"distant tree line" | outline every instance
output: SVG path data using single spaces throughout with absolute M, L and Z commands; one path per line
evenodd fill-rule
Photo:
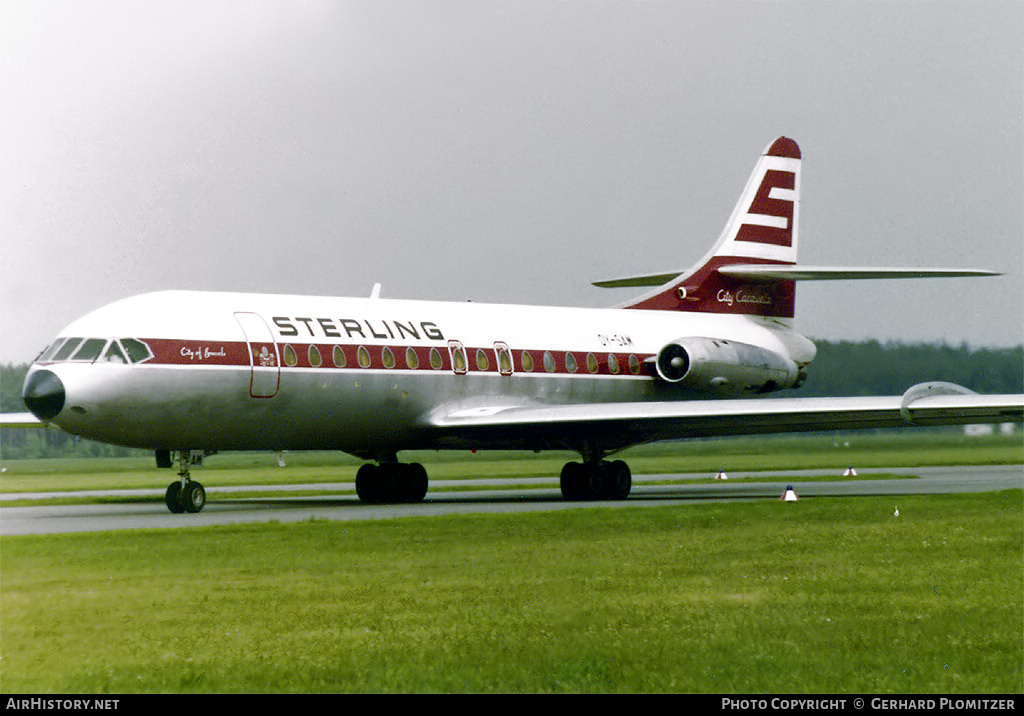
M 916 383 L 938 380 L 952 382 L 979 393 L 995 394 L 1024 392 L 1024 346 L 1009 348 L 971 348 L 964 344 L 960 346 L 867 342 L 838 342 L 816 341 L 818 353 L 810 367 L 807 382 L 796 391 L 780 391 L 777 397 L 818 396 L 899 395 Z M 138 451 L 77 439 L 58 430 L 3 429 L 0 433 L 0 457 L 6 459 L 75 456 L 111 457 L 144 454 Z M 26 410 L 21 397 L 21 390 L 29 365 L 0 365 L 0 412 L 21 412 Z
M 818 353 L 808 370 L 808 380 L 796 391 L 785 391 L 788 395 L 829 396 L 900 395 L 914 384 L 931 381 L 942 381 L 954 383 L 979 393 L 993 394 L 1020 393 L 1024 390 L 1024 346 L 997 349 L 971 348 L 964 344 L 955 347 L 946 345 L 883 343 L 873 340 L 864 342 L 816 342 Z

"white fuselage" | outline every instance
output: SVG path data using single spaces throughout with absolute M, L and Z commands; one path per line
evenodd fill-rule
M 668 343 L 683 337 L 709 337 L 754 345 L 787 357 L 803 368 L 814 356 L 813 345 L 780 320 L 745 316 L 640 310 L 569 308 L 229 293 L 161 292 L 125 299 L 88 314 L 62 331 L 58 340 L 74 338 L 124 341 L 121 351 L 107 343 L 93 359 L 44 353 L 33 368 L 56 373 L 66 390 L 65 404 L 52 421 L 68 432 L 104 442 L 151 449 L 266 450 L 333 449 L 368 457 L 425 447 L 473 448 L 456 440 L 439 446 L 424 430 L 424 417 L 444 406 L 505 403 L 574 404 L 714 398 L 657 380 L 647 363 Z M 145 345 L 151 355 L 122 360 L 129 352 L 126 338 Z M 510 438 L 507 447 L 530 448 Z

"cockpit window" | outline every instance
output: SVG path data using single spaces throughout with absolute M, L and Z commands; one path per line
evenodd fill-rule
M 140 363 L 153 357 L 153 353 L 147 345 L 141 341 L 135 339 L 128 338 L 120 340 L 120 342 L 128 356 L 129 360 L 133 363 Z
M 127 364 L 128 360 L 126 358 L 117 341 L 112 341 L 103 356 L 103 361 L 108 363 Z
M 62 338 L 58 339 L 44 350 L 37 359 L 36 362 L 43 362 L 52 360 L 54 355 L 67 339 Z
M 118 340 L 72 337 L 74 338 L 60 338 L 42 352 L 36 362 L 76 361 L 87 362 L 97 361 L 124 364 L 145 362 L 155 356 L 147 344 L 137 339 L 127 338 Z
M 82 338 L 69 338 L 66 341 L 56 353 L 53 357 L 54 361 L 67 360 L 82 341 Z
M 87 339 L 82 344 L 78 351 L 74 355 L 71 360 L 76 361 L 95 361 L 100 355 L 107 342 L 105 339 Z

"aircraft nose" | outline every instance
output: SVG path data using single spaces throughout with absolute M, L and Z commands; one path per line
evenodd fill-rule
M 58 376 L 49 370 L 38 370 L 28 376 L 23 389 L 23 399 L 25 404 L 32 413 L 42 420 L 49 420 L 57 416 L 63 409 L 66 397 L 64 385 Z

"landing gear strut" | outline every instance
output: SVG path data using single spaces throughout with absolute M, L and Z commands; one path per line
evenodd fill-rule
M 198 481 L 191 481 L 189 467 L 192 459 L 189 451 L 177 451 L 176 456 L 179 468 L 178 473 L 179 479 L 169 484 L 165 496 L 165 502 L 169 510 L 173 513 L 178 514 L 186 512 L 191 513 L 199 513 L 205 505 L 206 499 L 205 489 Z
M 365 464 L 359 468 L 356 478 L 356 491 L 360 501 L 371 504 L 394 503 L 415 503 L 422 502 L 428 490 L 428 478 L 425 468 L 419 463 L 406 464 L 394 462 L 386 462 L 379 465 Z
M 568 501 L 603 500 L 625 500 L 631 491 L 631 472 L 627 464 L 622 460 L 610 461 L 601 460 L 590 462 L 570 462 L 563 467 L 560 478 L 560 485 L 563 498 Z

